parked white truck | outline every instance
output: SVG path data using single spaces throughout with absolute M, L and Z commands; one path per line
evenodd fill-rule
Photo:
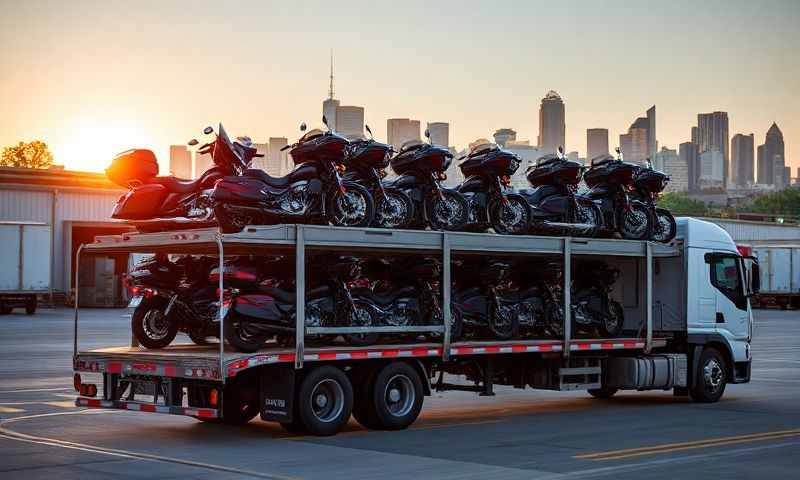
M 757 258 L 760 265 L 760 278 L 761 288 L 759 293 L 754 297 L 753 306 L 757 308 L 761 307 L 776 306 L 784 309 L 789 308 L 796 309 L 800 308 L 800 245 L 781 245 L 739 245 L 740 250 Z
M 3 250 L 3 267 L 0 271 L 0 314 L 9 314 L 15 308 L 24 308 L 27 314 L 31 315 L 36 312 L 38 295 L 49 293 L 51 276 L 51 226 L 42 223 L 1 221 L 0 226 L 0 244 Z
M 306 327 L 303 303 L 298 301 L 295 346 L 271 344 L 254 354 L 233 352 L 222 344 L 206 346 L 174 345 L 157 351 L 122 345 L 83 352 L 79 347 L 78 312 L 76 308 L 74 367 L 78 406 L 186 415 L 213 422 L 245 423 L 259 414 L 263 420 L 280 422 L 288 430 L 327 435 L 340 431 L 352 415 L 367 428 L 400 430 L 416 420 L 425 395 L 441 390 L 469 390 L 492 396 L 495 384 L 554 390 L 586 390 L 595 397 L 607 398 L 619 390 L 670 390 L 700 402 L 715 402 L 722 396 L 727 383 L 746 383 L 750 378 L 752 319 L 748 298 L 758 290 L 758 264 L 742 256 L 727 233 L 714 224 L 686 218 L 678 220 L 678 239 L 670 245 L 624 240 L 387 230 L 288 225 L 248 227 L 241 233 L 223 234 L 210 230 L 102 237 L 80 249 L 79 255 L 106 253 L 185 253 L 219 255 L 221 266 L 225 255 L 283 252 L 295 256 L 297 299 L 305 298 L 306 252 L 337 251 L 389 254 L 403 253 L 441 256 L 443 268 L 441 293 L 444 318 L 450 318 L 450 263 L 455 257 L 473 255 L 514 257 L 533 256 L 564 262 L 564 338 L 450 342 L 450 322 L 438 326 L 368 327 Z M 621 270 L 614 292 L 624 309 L 624 331 L 618 339 L 574 335 L 570 293 L 573 259 L 600 258 Z M 364 348 L 335 344 L 311 348 L 305 341 L 311 336 L 368 332 L 380 332 L 384 341 Z

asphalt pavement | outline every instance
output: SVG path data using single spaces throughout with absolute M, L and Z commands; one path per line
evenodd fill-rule
M 800 313 L 788 311 L 756 310 L 752 383 L 729 386 L 722 400 L 715 404 L 695 404 L 666 392 L 624 392 L 609 400 L 592 399 L 582 392 L 560 393 L 498 387 L 496 397 L 481 397 L 467 392 L 448 392 L 428 397 L 420 419 L 408 430 L 396 432 L 366 431 L 352 420 L 345 432 L 331 438 L 292 436 L 275 424 L 255 420 L 242 427 L 204 424 L 191 418 L 144 413 L 76 409 L 71 377 L 72 311 L 43 309 L 33 317 L 18 313 L 0 317 L 0 478 L 108 479 L 214 478 L 402 479 L 661 478 L 795 478 L 800 448 Z M 81 310 L 81 349 L 128 343 L 130 326 L 123 310 Z

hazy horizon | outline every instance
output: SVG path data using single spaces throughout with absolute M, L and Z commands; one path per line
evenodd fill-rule
M 800 139 L 800 67 L 796 59 L 800 44 L 800 2 L 788 1 L 640 2 L 450 2 L 360 3 L 342 2 L 240 2 L 238 7 L 220 7 L 218 2 L 84 2 L 4 1 L 0 26 L 2 87 L 0 91 L 0 147 L 38 138 L 50 144 L 56 160 L 69 168 L 102 170 L 115 152 L 134 147 L 153 148 L 166 167 L 169 144 L 180 144 L 200 135 L 203 127 L 221 121 L 232 135 L 248 135 L 260 143 L 272 135 L 296 139 L 300 121 L 318 126 L 328 86 L 329 50 L 335 50 L 336 97 L 345 105 L 365 106 L 365 119 L 380 140 L 386 138 L 386 118 L 399 117 L 450 122 L 451 144 L 461 147 L 502 127 L 515 128 L 519 138 L 537 142 L 539 102 L 548 90 L 557 90 L 566 104 L 566 149 L 586 153 L 586 128 L 608 128 L 611 148 L 634 119 L 656 104 L 658 145 L 674 148 L 688 139 L 699 112 L 728 111 L 731 135 L 755 133 L 756 145 L 763 143 L 766 130 L 775 120 L 785 135 L 787 165 L 800 166 L 794 146 Z

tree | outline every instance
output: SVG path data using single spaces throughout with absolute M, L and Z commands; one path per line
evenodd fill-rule
M 0 166 L 5 166 L 29 168 L 49 168 L 53 162 L 53 156 L 46 143 L 36 140 L 29 142 L 20 142 L 15 146 L 3 148 L 2 155 L 0 158 Z
M 709 211 L 708 207 L 702 202 L 691 198 L 684 194 L 675 192 L 666 192 L 659 201 L 658 205 L 671 211 L 676 216 L 682 215 L 695 216 L 700 216 L 707 215 Z
M 794 216 L 800 216 L 800 187 L 791 187 L 783 190 L 769 193 L 756 197 L 749 206 L 749 211 L 760 213 L 779 214 Z

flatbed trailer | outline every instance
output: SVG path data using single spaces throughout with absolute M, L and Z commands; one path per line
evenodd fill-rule
M 535 256 L 563 261 L 564 335 L 559 339 L 450 342 L 450 322 L 439 325 L 392 327 L 305 327 L 304 301 L 297 302 L 295 346 L 268 344 L 256 353 L 235 352 L 223 342 L 207 346 L 173 345 L 156 351 L 140 348 L 132 337 L 131 345 L 84 351 L 79 348 L 79 313 L 76 300 L 74 351 L 75 388 L 79 391 L 78 406 L 188 415 L 209 421 L 244 423 L 260 412 L 263 420 L 277 421 L 291 431 L 303 430 L 322 435 L 336 433 L 352 415 L 368 428 L 401 429 L 415 421 L 424 396 L 435 390 L 468 390 L 491 396 L 495 384 L 558 390 L 585 389 L 597 397 L 610 396 L 619 389 L 675 389 L 676 394 L 702 397 L 697 371 L 704 347 L 716 344 L 726 381 L 745 381 L 743 372 L 726 340 L 710 333 L 692 334 L 687 325 L 687 250 L 681 240 L 668 245 L 642 241 L 561 237 L 507 236 L 492 234 L 347 228 L 303 225 L 249 226 L 239 233 L 225 235 L 214 229 L 98 237 L 94 243 L 81 246 L 77 255 L 117 253 L 168 253 L 217 255 L 221 266 L 226 255 L 253 254 L 295 255 L 297 299 L 305 299 L 306 253 L 325 251 L 372 254 L 405 254 L 441 257 L 443 318 L 450 318 L 451 260 L 461 255 Z M 572 332 L 570 288 L 574 258 L 599 258 L 617 263 L 622 272 L 626 327 L 622 338 L 585 338 Z M 397 341 L 362 347 L 333 344 L 321 348 L 307 344 L 308 336 L 364 333 L 401 334 Z M 426 341 L 408 341 L 409 334 L 425 334 Z M 102 388 L 84 379 L 96 373 Z M 220 308 L 220 339 L 222 335 L 224 312 Z M 718 391 L 700 400 L 714 401 Z M 451 383 L 456 376 L 469 382 Z M 220 275 L 220 305 L 224 286 Z

